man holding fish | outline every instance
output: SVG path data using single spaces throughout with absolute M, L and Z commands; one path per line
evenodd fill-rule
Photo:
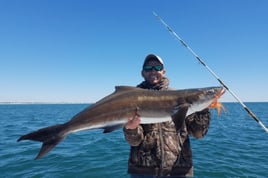
M 199 138 L 203 137 L 206 133 L 209 125 L 210 117 L 208 107 L 218 107 L 217 99 L 225 92 L 224 87 L 216 87 L 198 88 L 178 90 L 169 90 L 168 85 L 168 80 L 165 76 L 165 71 L 163 61 L 158 56 L 150 55 L 145 59 L 142 74 L 145 79 L 138 87 L 126 86 L 116 86 L 114 92 L 91 105 L 87 107 L 75 115 L 67 122 L 41 128 L 21 136 L 17 141 L 28 140 L 43 142 L 41 148 L 35 159 L 39 159 L 46 155 L 70 134 L 78 131 L 96 129 L 103 129 L 103 133 L 108 133 L 123 127 L 126 138 L 131 145 L 131 153 L 129 161 L 129 172 L 133 177 L 137 175 L 166 176 L 181 175 L 192 176 L 192 157 L 189 139 L 189 135 Z
M 176 113 L 172 116 L 172 120 L 160 123 L 148 124 L 140 124 L 140 117 L 137 112 L 133 117 L 129 117 L 129 120 L 123 130 L 127 141 L 131 146 L 128 167 L 128 172 L 131 176 L 131 178 L 158 177 L 167 177 L 165 176 L 178 177 L 193 176 L 193 171 L 192 152 L 190 144 L 189 135 L 191 135 L 196 138 L 202 138 L 207 133 L 210 121 L 210 113 L 208 108 L 192 114 L 186 117 L 187 108 L 184 114 L 181 112 Z M 144 79 L 144 81 L 136 87 L 145 89 L 156 90 L 169 90 L 169 81 L 165 74 L 166 73 L 162 59 L 160 57 L 150 53 L 145 59 L 141 73 Z

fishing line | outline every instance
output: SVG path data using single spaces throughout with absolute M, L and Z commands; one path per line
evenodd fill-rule
M 167 29 L 183 46 L 187 48 L 196 59 L 212 74 L 225 89 L 239 102 L 246 111 L 268 134 L 268 130 L 265 126 L 261 121 L 261 120 L 257 118 L 257 117 L 242 101 L 235 93 L 231 90 L 230 89 L 218 76 L 210 67 L 206 65 L 204 61 L 182 40 L 182 38 L 178 36 L 174 30 L 171 29 L 159 15 L 156 14 L 158 13 L 153 12 L 153 14 Z

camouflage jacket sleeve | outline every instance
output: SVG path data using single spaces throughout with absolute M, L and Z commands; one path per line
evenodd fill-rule
M 199 112 L 194 113 L 188 116 L 185 121 L 186 123 L 187 129 L 189 134 L 196 138 L 203 138 L 206 134 L 208 130 L 210 122 L 210 113 L 209 109 L 205 109 Z
M 123 130 L 125 137 L 126 141 L 132 146 L 138 146 L 143 140 L 144 139 L 143 130 L 142 126 L 139 126 L 135 129 L 126 129 L 124 126 Z

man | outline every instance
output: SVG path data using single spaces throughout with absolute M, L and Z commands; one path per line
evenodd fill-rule
M 193 172 L 192 153 L 190 145 L 189 134 L 197 138 L 201 138 L 205 136 L 209 127 L 210 117 L 209 108 L 202 111 L 191 115 L 186 118 L 176 118 L 180 120 L 180 124 L 175 125 L 173 121 L 163 122 L 165 123 L 149 124 L 140 124 L 140 120 L 138 115 L 133 116 L 124 127 L 123 130 L 127 141 L 131 146 L 130 155 L 128 165 L 128 172 L 131 176 L 131 178 L 152 177 L 193 177 Z M 163 90 L 168 90 L 169 81 L 165 74 L 166 73 L 162 59 L 160 57 L 150 53 L 145 59 L 141 73 L 144 79 L 144 81 L 137 86 L 144 89 Z M 175 115 L 172 117 L 179 117 Z

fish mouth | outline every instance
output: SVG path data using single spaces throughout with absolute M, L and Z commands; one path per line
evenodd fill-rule
M 217 99 L 221 97 L 226 91 L 226 89 L 225 88 L 221 88 L 221 89 L 216 96 Z
M 220 87 L 215 90 L 217 90 L 217 94 L 216 92 L 215 95 L 213 99 L 213 103 L 216 102 L 218 102 L 219 98 L 225 93 L 226 89 L 224 87 Z

